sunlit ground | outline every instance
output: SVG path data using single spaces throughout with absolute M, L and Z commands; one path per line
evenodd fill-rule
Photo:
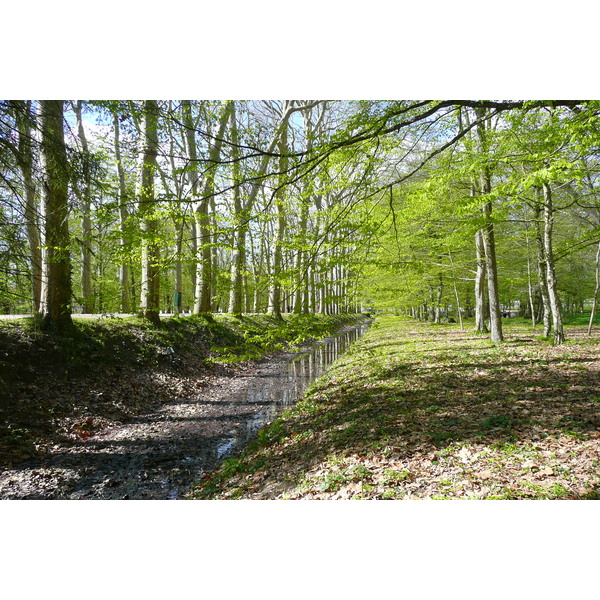
M 194 492 L 197 498 L 294 498 L 361 499 L 460 498 L 485 499 L 598 498 L 600 487 L 600 333 L 588 338 L 583 327 L 567 327 L 568 343 L 557 348 L 526 324 L 505 324 L 505 342 L 495 345 L 486 338 L 475 335 L 469 323 L 462 332 L 457 325 L 433 325 L 395 317 L 381 317 L 324 378 L 312 387 L 304 400 L 265 431 L 241 459 L 230 459 L 217 474 L 205 480 Z

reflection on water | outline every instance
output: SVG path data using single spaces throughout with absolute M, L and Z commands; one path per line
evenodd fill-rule
M 368 325 L 357 325 L 322 341 L 306 352 L 295 355 L 286 363 L 266 366 L 248 373 L 246 381 L 238 381 L 247 391 L 245 397 L 216 395 L 218 410 L 202 412 L 204 401 L 211 405 L 212 397 L 184 398 L 180 402 L 192 404 L 190 422 L 186 422 L 186 414 L 176 412 L 174 421 L 164 420 L 160 410 L 141 415 L 120 430 L 116 428 L 113 436 L 101 437 L 61 449 L 56 453 L 21 464 L 16 471 L 0 480 L 0 496 L 13 498 L 62 499 L 177 499 L 205 474 L 217 467 L 221 460 L 241 450 L 257 432 L 300 398 L 308 385 L 323 374 L 330 364 L 367 330 Z M 198 426 L 194 427 L 194 419 L 198 419 Z
M 339 334 L 320 341 L 314 348 L 295 357 L 279 371 L 262 378 L 248 389 L 244 402 L 263 406 L 261 410 L 246 419 L 234 436 L 222 439 L 216 451 L 218 459 L 224 458 L 237 451 L 256 435 L 259 430 L 274 419 L 282 412 L 293 405 L 302 395 L 307 386 L 321 376 L 331 364 L 347 349 L 350 344 L 360 338 L 367 329 L 369 324 L 361 324 L 353 327 Z

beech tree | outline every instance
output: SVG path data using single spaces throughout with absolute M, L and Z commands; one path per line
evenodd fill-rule
M 564 337 L 563 317 L 595 298 L 596 251 L 600 237 L 600 222 L 593 214 L 598 167 L 597 152 L 599 103 L 590 101 L 440 100 L 342 102 L 311 100 L 253 101 L 144 101 L 113 102 L 71 101 L 62 115 L 72 133 L 57 132 L 52 105 L 23 100 L 0 104 L 0 243 L 0 293 L 5 311 L 27 303 L 46 314 L 49 266 L 68 258 L 68 283 L 82 300 L 74 310 L 135 311 L 138 296 L 143 314 L 157 322 L 160 310 L 177 312 L 190 308 L 202 314 L 223 310 L 239 315 L 249 311 L 338 313 L 373 304 L 437 321 L 475 318 L 474 328 L 502 341 L 502 314 L 513 313 L 516 303 L 560 343 Z M 50 137 L 62 137 L 62 150 L 52 151 Z M 73 295 L 61 299 L 68 312 Z M 56 206 L 61 206 L 62 216 L 53 222 Z
M 94 299 L 92 287 L 92 228 L 90 212 L 91 194 L 90 152 L 83 124 L 82 113 L 82 100 L 71 103 L 76 116 L 78 136 L 82 151 L 82 171 L 80 184 L 75 186 L 80 200 L 80 208 L 82 215 L 81 266 L 81 283 L 83 300 L 82 305 L 84 313 L 94 313 Z
M 41 159 L 42 179 L 41 183 L 42 251 L 42 285 L 40 310 L 45 328 L 51 328 L 61 333 L 67 333 L 72 329 L 71 308 L 71 284 L 68 215 L 68 187 L 69 173 L 64 138 L 64 102 L 60 100 L 44 100 L 39 102 L 39 117 L 41 137 Z
M 24 192 L 22 205 L 30 257 L 31 279 L 33 311 L 39 313 L 41 306 L 42 256 L 40 241 L 40 230 L 38 201 L 36 196 L 37 188 L 34 171 L 36 146 L 34 134 L 35 130 L 35 115 L 32 109 L 32 102 L 15 100 L 10 102 L 16 125 L 18 137 L 18 146 L 13 151 L 22 174 Z
M 490 333 L 492 342 L 498 342 L 503 340 L 500 306 L 498 288 L 498 279 L 495 238 L 492 217 L 492 202 L 490 198 L 492 184 L 490 166 L 484 158 L 479 175 L 479 194 L 483 197 L 484 226 L 479 233 L 485 256 L 490 322 Z M 475 108 L 478 119 L 477 131 L 478 143 L 478 153 L 486 157 L 489 153 L 489 133 L 490 121 L 486 119 L 487 113 L 486 108 Z
M 214 276 L 212 255 L 211 234 L 211 223 L 209 211 L 215 191 L 215 184 L 216 170 L 219 162 L 226 127 L 232 111 L 232 100 L 224 104 L 216 133 L 208 151 L 207 167 L 202 192 L 194 214 L 198 239 L 198 249 L 194 314 L 210 313 L 212 309 L 212 292 Z M 197 160 L 190 156 L 190 161 Z
M 127 225 L 129 215 L 128 202 L 128 197 L 125 179 L 125 172 L 121 148 L 121 116 L 118 106 L 112 105 L 111 110 L 113 133 L 113 144 L 117 176 L 117 195 L 120 253 L 119 271 L 120 297 L 120 309 L 125 313 L 132 311 L 132 299 L 134 296 L 134 291 L 130 279 L 130 265 L 126 250 L 128 244 Z
M 143 106 L 138 180 L 136 194 L 142 233 L 141 264 L 142 268 L 140 305 L 144 317 L 157 324 L 160 320 L 160 279 L 159 272 L 160 250 L 157 240 L 158 225 L 155 202 L 155 185 L 154 181 L 158 149 L 158 103 L 153 100 L 146 100 Z

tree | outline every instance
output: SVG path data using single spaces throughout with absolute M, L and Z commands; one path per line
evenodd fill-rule
M 281 125 L 278 143 L 279 155 L 279 177 L 276 190 L 274 192 L 275 205 L 277 210 L 276 233 L 272 245 L 273 249 L 269 288 L 269 302 L 267 312 L 281 319 L 281 284 L 280 280 L 282 268 L 283 246 L 286 229 L 286 212 L 285 203 L 286 175 L 288 160 L 287 156 L 288 148 L 287 134 L 288 126 L 287 120 Z M 285 101 L 282 108 L 282 114 L 286 114 L 293 105 L 293 101 Z
M 237 118 L 235 103 L 233 103 L 230 118 L 230 134 L 232 153 L 232 169 L 233 203 L 234 212 L 233 217 L 233 226 L 234 226 L 230 277 L 231 282 L 228 312 L 235 315 L 241 315 L 243 311 L 242 301 L 243 293 L 243 274 L 246 264 L 246 238 L 250 221 L 250 215 L 248 203 L 242 197 L 241 191 L 242 185 Z
M 79 197 L 82 216 L 82 235 L 81 246 L 82 266 L 81 270 L 82 306 L 84 313 L 94 313 L 94 298 L 92 286 L 92 232 L 90 211 L 91 197 L 91 158 L 82 118 L 82 100 L 71 103 L 77 119 L 78 135 L 82 150 L 82 162 L 81 185 L 75 185 Z
M 130 310 L 139 291 L 143 312 L 156 321 L 162 304 L 170 305 L 171 291 L 195 297 L 195 312 L 269 310 L 275 314 L 288 310 L 333 313 L 355 309 L 358 290 L 365 305 L 369 299 L 422 316 L 428 311 L 434 320 L 471 314 L 474 304 L 477 329 L 485 330 L 488 309 L 492 339 L 502 339 L 501 312 L 519 298 L 536 317 L 546 303 L 546 324 L 560 324 L 562 316 L 593 297 L 594 279 L 592 245 L 597 246 L 600 229 L 585 206 L 592 192 L 582 185 L 586 176 L 597 180 L 598 103 L 578 101 L 489 101 L 481 100 L 326 102 L 313 100 L 216 102 L 215 101 L 72 102 L 66 119 L 75 122 L 74 135 L 67 138 L 69 162 L 66 184 L 73 197 L 70 238 L 82 259 L 73 260 L 71 277 L 85 309 L 112 310 Z M 12 310 L 19 295 L 37 307 L 42 279 L 35 253 L 46 247 L 45 198 L 40 174 L 33 102 L 17 101 L 0 103 L 0 253 L 2 310 Z M 534 283 L 537 247 L 541 279 Z M 85 113 L 96 118 L 97 126 L 89 128 Z M 127 124 L 133 120 L 136 130 L 131 136 Z M 137 171 L 128 168 L 137 157 Z M 29 290 L 21 283 L 29 276 Z M 35 240 L 38 229 L 45 239 Z
M 183 101 L 182 106 L 186 134 L 190 179 L 192 186 L 192 192 L 196 205 L 194 214 L 195 224 L 195 232 L 198 239 L 197 252 L 196 286 L 195 291 L 194 314 L 211 313 L 212 307 L 212 297 L 211 293 L 213 280 L 211 242 L 210 202 L 215 192 L 215 184 L 216 170 L 220 161 L 221 150 L 226 127 L 232 110 L 233 102 L 229 101 L 224 104 L 216 133 L 209 147 L 207 160 L 208 164 L 204 180 L 204 185 L 199 197 L 196 202 L 199 184 L 198 175 L 198 158 L 191 109 L 189 101 Z
M 489 165 L 485 161 L 480 169 L 479 193 L 484 198 L 483 210 L 485 219 L 485 223 L 481 233 L 481 240 L 485 254 L 490 322 L 490 334 L 492 342 L 499 342 L 503 340 L 501 316 L 498 287 L 498 278 L 494 227 L 492 219 L 491 182 L 491 174 Z M 490 121 L 486 119 L 487 113 L 485 108 L 476 108 L 476 114 L 478 118 L 477 132 L 478 140 L 478 152 L 488 157 L 490 141 L 489 127 Z
M 158 149 L 157 123 L 158 119 L 158 103 L 153 100 L 145 100 L 142 113 L 143 123 L 141 131 L 141 145 L 136 196 L 142 232 L 142 261 L 141 294 L 140 304 L 143 316 L 154 323 L 160 322 L 160 274 L 159 270 L 160 250 L 157 238 L 158 230 L 158 220 L 156 214 L 154 181 Z
M 127 225 L 129 214 L 127 206 L 128 202 L 128 195 L 126 190 L 125 173 L 121 148 L 121 118 L 120 111 L 118 106 L 112 105 L 110 111 L 111 111 L 113 130 L 113 144 L 118 182 L 117 195 L 120 251 L 119 276 L 120 291 L 120 309 L 125 313 L 129 313 L 132 309 L 132 299 L 134 296 L 130 279 L 130 266 L 126 250 L 128 244 Z
M 23 212 L 25 220 L 26 232 L 29 247 L 30 261 L 33 311 L 39 313 L 41 305 L 42 250 L 40 244 L 40 226 L 38 217 L 39 211 L 36 196 L 36 182 L 34 178 L 34 165 L 35 161 L 34 150 L 34 138 L 35 118 L 32 108 L 32 101 L 10 101 L 18 133 L 18 147 L 14 153 L 22 173 L 24 192 Z
M 40 104 L 40 114 L 42 181 L 41 212 L 43 225 L 42 246 L 42 296 L 41 311 L 45 328 L 51 328 L 60 333 L 69 334 L 72 328 L 71 309 L 71 291 L 68 215 L 68 187 L 69 173 L 64 138 L 64 102 L 59 100 L 42 100 Z

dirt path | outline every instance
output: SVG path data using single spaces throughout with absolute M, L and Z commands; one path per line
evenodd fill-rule
M 211 380 L 209 385 L 192 398 L 175 400 L 153 411 L 144 414 L 121 426 L 113 427 L 85 440 L 54 448 L 47 456 L 18 464 L 0 473 L 0 499 L 175 499 L 188 490 L 191 484 L 208 470 L 212 470 L 222 457 L 244 443 L 271 416 L 268 411 L 269 400 L 261 393 L 266 381 L 276 382 L 288 378 L 288 364 L 293 354 L 281 352 L 268 360 L 254 365 L 232 376 L 218 376 Z

